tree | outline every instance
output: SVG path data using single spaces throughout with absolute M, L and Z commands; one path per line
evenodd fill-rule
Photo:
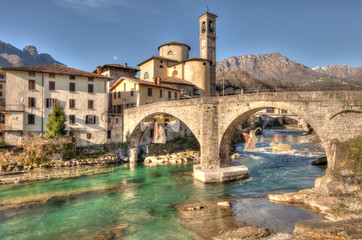
M 59 102 L 56 102 L 52 108 L 52 110 L 48 118 L 46 125 L 45 125 L 48 132 L 44 133 L 47 138 L 57 138 L 66 135 L 65 127 L 66 115 L 64 114 L 64 110 L 60 104 Z

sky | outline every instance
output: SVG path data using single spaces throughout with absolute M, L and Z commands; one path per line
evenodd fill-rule
M 198 17 L 204 13 L 208 7 L 210 12 L 218 15 L 216 22 L 217 46 L 217 60 L 240 55 L 278 52 L 290 59 L 310 67 L 332 64 L 345 64 L 353 67 L 362 66 L 362 0 L 0 0 L 0 40 L 22 49 L 27 45 L 35 45 L 40 53 L 49 53 L 57 60 L 71 67 L 88 71 L 92 71 L 99 65 L 115 63 L 120 64 L 128 63 L 128 66 L 135 67 L 140 63 L 153 55 L 158 56 L 157 46 L 174 40 L 191 46 L 190 57 L 199 57 Z

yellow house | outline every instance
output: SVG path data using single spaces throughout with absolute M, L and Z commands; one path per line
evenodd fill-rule
M 153 82 L 133 78 L 121 77 L 109 90 L 112 97 L 112 106 L 111 113 L 123 113 L 123 109 L 161 101 L 175 100 L 180 99 L 181 90 L 168 84 L 161 83 L 160 78 L 155 78 Z

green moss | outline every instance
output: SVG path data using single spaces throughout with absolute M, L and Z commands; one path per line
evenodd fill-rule
M 357 176 L 362 176 L 362 136 L 358 136 L 345 142 L 338 142 L 337 145 L 337 158 L 339 158 L 342 160 L 340 164 L 341 166 L 350 170 Z

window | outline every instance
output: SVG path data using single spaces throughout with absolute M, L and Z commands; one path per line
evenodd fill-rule
M 88 77 L 88 81 L 93 81 L 94 80 L 93 77 Z
M 69 79 L 74 80 L 75 80 L 75 76 L 74 75 L 70 75 L 69 78 Z
M 75 83 L 69 83 L 69 91 L 71 92 L 75 92 Z
M 55 78 L 55 74 L 51 73 L 49 73 L 49 78 Z
M 214 23 L 211 21 L 209 21 L 209 32 L 212 33 L 213 33 L 214 29 Z
M 96 116 L 94 115 L 86 115 L 86 124 L 96 124 Z
M 202 22 L 201 32 L 204 33 L 205 31 L 205 22 Z
M 160 88 L 160 98 L 162 98 L 163 94 L 162 90 Z
M 35 88 L 35 80 L 29 80 L 29 88 L 30 90 L 34 90 Z
M 69 123 L 71 124 L 75 124 L 75 115 L 69 115 Z
M 130 96 L 134 96 L 134 88 L 131 88 Z
M 111 118 L 108 118 L 108 123 L 111 123 Z
M 1 83 L 0 85 L 0 89 L 3 89 L 3 85 Z
M 158 66 L 161 68 L 163 68 L 163 65 Z
M 1 90 L 0 92 L 0 97 L 4 96 L 3 95 L 3 92 Z
M 126 91 L 126 83 L 124 83 L 124 91 Z
M 152 88 L 148 88 L 148 96 L 152 96 Z
M 75 107 L 75 99 L 69 99 L 69 107 L 70 109 L 74 109 Z
M 32 76 L 35 77 L 35 75 L 36 77 L 35 72 L 30 72 L 29 71 L 28 76 Z
M 117 96 L 117 92 L 115 90 L 113 93 L 113 97 L 115 100 Z
M 28 100 L 28 107 L 35 107 L 35 98 L 31 97 L 29 97 Z
M 107 133 L 107 138 L 110 139 L 111 139 L 111 130 L 108 130 Z
M 172 50 L 168 52 L 168 55 L 174 55 L 173 51 Z
M 118 94 L 118 98 L 121 98 L 121 92 L 119 90 Z
M 177 99 L 177 92 L 174 93 L 174 98 Z
M 33 114 L 28 114 L 28 124 L 35 124 L 35 115 Z
M 46 101 L 46 107 L 48 108 L 52 108 L 53 104 L 54 106 L 57 101 L 57 99 L 47 98 Z
M 116 113 L 123 113 L 123 105 L 117 105 L 117 108 Z
M 94 92 L 94 88 L 93 84 L 88 84 L 88 93 L 93 93 Z
M 0 114 L 0 124 L 5 124 L 5 114 Z
M 55 82 L 54 81 L 50 81 L 49 84 L 49 91 L 54 91 L 55 89 Z
M 168 99 L 171 99 L 171 91 L 168 91 Z
M 178 71 L 176 70 L 174 70 L 172 74 L 173 78 L 174 77 L 178 75 Z
M 113 113 L 116 113 L 117 109 L 117 106 L 113 106 Z
M 92 100 L 88 100 L 88 109 L 94 109 L 94 101 Z
M 149 73 L 147 72 L 145 72 L 144 77 L 144 79 L 148 79 L 149 77 Z
M 117 124 L 119 121 L 119 119 L 117 118 L 115 118 Z
M 87 133 L 87 139 L 91 139 L 92 137 L 91 133 Z

